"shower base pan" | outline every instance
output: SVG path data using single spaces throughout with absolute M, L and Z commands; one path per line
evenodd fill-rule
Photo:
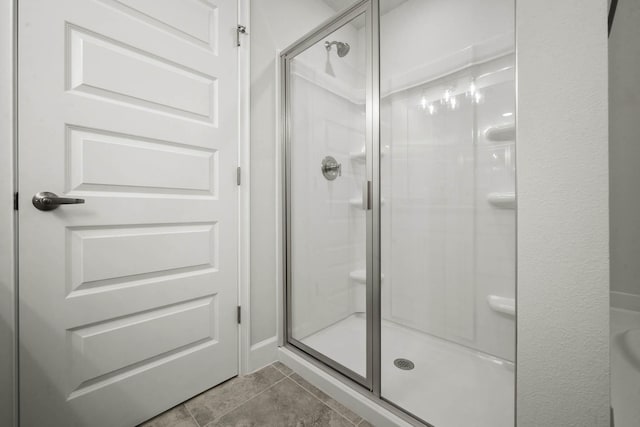
M 381 388 L 383 398 L 419 418 L 439 427 L 481 426 L 510 427 L 514 426 L 514 367 L 512 363 L 412 329 L 406 328 L 392 322 L 382 321 Z M 366 324 L 363 316 L 355 314 L 305 338 L 302 342 L 356 372 L 365 372 L 365 350 Z M 393 363 L 398 359 L 406 359 L 414 364 L 412 370 L 401 369 Z

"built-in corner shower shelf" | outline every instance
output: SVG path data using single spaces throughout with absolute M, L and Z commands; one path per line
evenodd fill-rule
M 350 271 L 349 278 L 358 283 L 366 284 L 366 270 L 364 269 L 358 269 L 360 270 L 355 270 L 351 272 Z M 381 276 L 382 279 L 385 276 Z
M 497 208 L 504 209 L 516 209 L 516 197 L 515 192 L 492 192 L 487 195 L 487 199 L 489 203 L 493 206 Z
M 351 272 L 350 271 L 349 277 L 356 282 L 361 283 L 366 283 L 366 272 L 365 268 L 360 270 L 355 270 Z
M 511 316 L 515 316 L 515 298 L 509 298 L 492 295 L 488 295 L 487 300 L 489 305 L 492 310 Z
M 509 123 L 507 124 L 496 125 L 488 127 L 484 132 L 484 135 L 489 141 L 496 142 L 515 141 L 515 123 Z
M 353 160 L 358 161 L 365 161 L 366 156 L 366 152 L 364 151 L 359 151 L 355 152 L 351 152 L 350 154 L 350 158 Z
M 353 198 L 349 200 L 349 204 L 353 207 L 358 208 L 363 208 L 363 203 L 361 198 Z M 385 203 L 385 199 L 381 199 L 381 204 L 384 205 Z
M 350 158 L 355 161 L 365 162 L 366 158 L 366 152 L 363 150 L 359 151 L 350 153 Z M 384 150 L 381 154 L 381 156 L 385 156 Z

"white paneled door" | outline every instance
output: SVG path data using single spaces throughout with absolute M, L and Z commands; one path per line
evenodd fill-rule
M 18 17 L 19 187 L 20 414 L 22 426 L 132 426 L 237 374 L 237 183 L 237 54 L 235 42 L 237 2 L 230 0 L 20 0 Z M 62 205 L 50 211 L 37 210 L 31 197 L 44 190 L 62 197 L 84 199 L 84 204 Z

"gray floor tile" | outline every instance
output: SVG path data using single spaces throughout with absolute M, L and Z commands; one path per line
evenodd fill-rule
M 374 427 L 373 424 L 372 424 L 365 420 L 361 420 L 363 421 L 359 424 L 358 423 L 358 427 Z
M 354 427 L 351 423 L 335 411 L 321 402 L 290 379 L 286 378 L 264 392 L 210 424 L 206 427 L 223 426 L 243 427 L 256 426 L 301 427 L 317 426 L 328 427 Z
M 344 416 L 356 425 L 363 419 L 361 417 L 350 410 L 340 403 L 335 400 L 319 389 L 311 384 L 296 373 L 293 373 L 290 377 L 291 379 L 307 390 L 323 402 Z
M 185 403 L 186 406 L 198 423 L 202 426 L 218 418 L 227 412 L 240 405 L 258 394 L 285 377 L 281 372 L 272 366 L 269 366 L 257 372 L 241 377 L 234 378 L 197 396 Z
M 198 427 L 198 424 L 194 420 L 187 410 L 184 405 L 180 405 L 171 409 L 140 425 L 139 427 Z
M 279 361 L 272 363 L 272 366 L 276 367 L 279 370 L 285 375 L 288 376 L 294 372 L 293 370 L 281 362 Z

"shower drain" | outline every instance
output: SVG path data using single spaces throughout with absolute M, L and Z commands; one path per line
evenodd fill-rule
M 394 360 L 394 365 L 398 368 L 404 370 L 410 370 L 414 369 L 415 366 L 413 362 L 407 359 L 401 358 L 399 358 Z

